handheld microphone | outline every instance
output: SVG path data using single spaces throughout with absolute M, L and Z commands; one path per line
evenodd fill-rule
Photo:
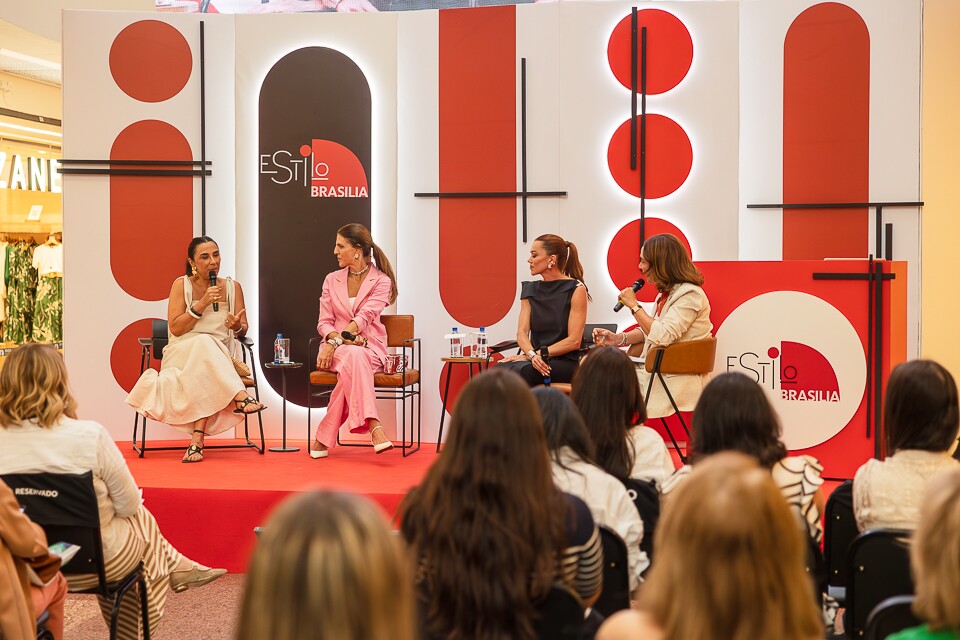
M 216 286 L 217 276 L 215 271 L 211 270 L 210 269 L 209 274 L 210 286 Z M 214 301 L 213 304 L 213 312 L 219 312 L 219 306 L 218 302 Z
M 355 335 L 348 331 L 347 330 L 343 330 L 342 332 L 341 330 L 341 336 L 344 340 L 351 341 L 355 340 Z
M 640 290 L 645 284 L 644 278 L 638 278 L 632 285 L 631 287 L 634 293 Z M 624 303 L 618 300 L 617 304 L 613 308 L 614 312 L 618 312 L 624 307 Z

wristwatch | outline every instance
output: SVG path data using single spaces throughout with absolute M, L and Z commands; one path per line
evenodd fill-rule
M 549 351 L 548 347 L 544 346 L 540 348 L 539 353 L 541 357 L 543 360 L 547 360 L 549 357 Z
M 635 315 L 638 311 L 642 308 L 640 304 L 638 303 L 636 306 L 630 309 L 631 313 Z

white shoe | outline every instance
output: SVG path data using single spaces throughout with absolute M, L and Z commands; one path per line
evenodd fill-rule
M 378 454 L 394 448 L 393 442 L 389 440 L 384 441 L 379 443 L 373 441 L 373 448 L 374 452 Z M 382 427 L 378 426 L 371 431 L 371 439 L 374 432 L 379 429 L 383 433 Z
M 329 453 L 329 449 L 327 448 L 316 450 L 311 447 L 309 454 L 312 459 L 318 459 L 327 457 Z

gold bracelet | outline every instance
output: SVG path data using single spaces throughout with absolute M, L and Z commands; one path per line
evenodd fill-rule
M 627 333 L 625 332 L 624 331 L 622 340 L 618 341 L 618 342 L 616 346 L 620 347 L 625 345 L 626 343 L 627 345 Z

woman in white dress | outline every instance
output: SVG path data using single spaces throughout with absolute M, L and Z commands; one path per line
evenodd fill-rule
M 192 439 L 182 462 L 199 462 L 203 460 L 204 436 L 218 434 L 236 426 L 245 415 L 262 411 L 265 407 L 249 394 L 233 363 L 234 339 L 244 337 L 248 328 L 243 292 L 240 284 L 229 278 L 216 278 L 216 285 L 211 285 L 211 276 L 219 273 L 221 258 L 217 242 L 204 235 L 193 239 L 188 247 L 187 273 L 173 282 L 168 304 L 168 344 L 164 350 L 159 373 L 147 368 L 125 401 L 146 417 L 192 433 Z

